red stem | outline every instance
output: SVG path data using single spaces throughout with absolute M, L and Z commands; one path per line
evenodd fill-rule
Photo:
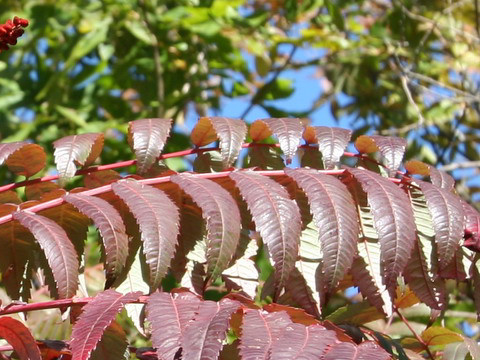
M 137 161 L 135 160 L 128 160 L 120 162 L 104 165 L 93 166 L 76 171 L 75 175 L 82 175 L 105 170 L 110 170 L 135 165 Z M 6 185 L 0 186 L 0 193 L 6 191 L 21 187 L 38 183 L 51 181 L 59 179 L 59 175 L 49 175 L 44 177 L 12 183 Z M 160 155 L 157 160 L 179 157 L 211 151 L 219 150 L 219 147 L 211 147 L 207 148 L 194 148 Z M 376 164 L 383 167 L 384 165 L 362 154 L 357 154 L 349 152 L 344 152 L 344 155 L 350 157 L 358 157 Z M 279 144 L 248 143 L 242 144 L 242 148 L 259 147 L 279 147 Z M 300 146 L 300 148 L 309 148 L 313 146 L 307 145 Z M 405 175 L 404 173 L 399 171 L 399 175 Z

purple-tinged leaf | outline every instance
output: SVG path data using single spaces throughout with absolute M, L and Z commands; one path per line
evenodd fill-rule
M 223 163 L 223 167 L 227 168 L 232 165 L 236 158 L 237 158 L 240 151 L 247 132 L 247 128 L 245 122 L 242 120 L 223 117 L 208 117 L 213 126 L 217 135 L 220 140 L 220 146 Z
M 18 221 L 31 232 L 43 250 L 54 277 L 59 297 L 62 298 L 69 298 L 75 295 L 78 285 L 78 272 L 79 262 L 73 245 L 67 236 L 66 232 L 55 222 L 43 216 L 32 213 L 27 211 L 18 211 L 13 214 L 13 218 Z
M 95 349 L 92 353 L 89 359 L 92 360 L 126 360 L 130 359 L 130 353 L 128 349 L 128 343 L 127 338 L 125 332 L 122 327 L 117 321 L 113 321 L 105 330 L 102 336 Z
M 450 262 L 442 267 L 441 271 L 439 272 L 439 276 L 445 279 L 451 279 L 459 281 L 464 281 L 468 278 L 472 262 L 473 253 L 468 249 L 463 247 L 459 247 L 455 252 L 454 256 Z
M 181 345 L 182 347 L 182 358 L 194 360 L 213 360 L 217 359 L 223 345 L 223 341 L 226 336 L 230 318 L 233 314 L 241 305 L 238 301 L 228 299 L 224 299 L 219 302 L 205 301 L 201 304 L 192 322 L 189 323 L 184 332 Z
M 77 169 L 76 165 L 87 166 L 93 162 L 97 158 L 101 151 L 103 146 L 104 135 L 99 133 L 88 133 L 84 134 L 67 136 L 55 141 L 53 145 L 55 149 L 54 154 L 54 159 L 59 175 L 59 181 L 62 186 L 71 178 L 74 176 Z
M 282 335 L 271 351 L 271 359 L 280 360 L 313 360 L 320 359 L 327 349 L 337 342 L 335 332 L 327 329 L 320 325 L 313 325 L 307 326 L 297 323 L 292 323 L 286 327 Z
M 352 132 L 351 130 L 334 127 L 316 126 L 314 127 L 319 149 L 322 154 L 324 164 L 326 169 L 332 169 L 338 163 L 346 148 L 351 138 Z
M 87 360 L 101 338 L 106 328 L 110 325 L 117 315 L 127 303 L 137 300 L 141 294 L 140 292 L 131 293 L 124 295 L 113 290 L 107 290 L 98 294 L 94 299 L 84 306 L 82 313 L 73 327 L 72 332 L 70 346 L 72 353 L 72 360 Z
M 4 339 L 12 346 L 20 360 L 41 360 L 42 358 L 39 348 L 29 330 L 22 322 L 10 317 L 0 317 L 0 337 Z
M 477 321 L 480 321 L 480 260 L 477 255 L 476 260 L 472 265 L 471 270 L 472 275 L 473 293 L 474 302 L 477 313 Z
M 328 349 L 327 353 L 321 358 L 324 360 L 340 360 L 338 359 L 347 360 L 390 360 L 392 356 L 388 353 L 381 347 L 373 341 L 366 341 L 358 345 L 352 344 L 354 343 L 343 342 L 336 344 Z
M 320 229 L 319 236 L 319 241 L 322 247 L 323 261 L 322 271 L 324 275 L 324 282 L 327 287 L 327 291 L 332 291 L 350 268 L 355 254 L 358 237 L 358 217 L 353 199 L 346 186 L 335 177 L 318 173 L 316 170 L 302 169 L 285 169 L 285 173 L 296 181 L 306 194 L 309 201 L 310 207 L 316 226 Z
M 134 151 L 137 159 L 137 166 L 139 174 L 143 174 L 148 171 L 159 157 L 169 135 L 172 124 L 172 119 L 151 118 L 147 119 L 142 119 L 129 122 L 128 133 L 128 141 L 131 147 Z
M 312 289 L 308 285 L 305 279 L 301 273 L 298 268 L 294 268 L 291 273 L 290 277 L 285 286 L 286 292 L 291 296 L 292 300 L 302 308 L 308 313 L 317 318 L 320 318 L 320 315 L 317 302 L 314 300 Z
M 114 193 L 124 201 L 134 216 L 139 226 L 141 234 L 141 239 L 143 243 L 143 249 L 150 272 L 149 283 L 154 290 L 159 287 L 162 279 L 165 275 L 175 251 L 179 229 L 179 214 L 178 209 L 166 194 L 157 188 L 142 184 L 132 179 L 121 180 L 111 185 Z
M 256 174 L 252 171 L 241 171 L 234 172 L 229 175 L 235 182 L 240 191 L 241 195 L 246 202 L 251 213 L 257 229 L 262 237 L 274 262 L 276 282 L 278 291 L 284 285 L 294 267 L 298 253 L 298 247 L 301 230 L 301 218 L 299 209 L 294 200 L 290 199 L 287 190 L 273 180 L 261 175 Z
M 389 176 L 394 176 L 396 172 L 401 164 L 405 151 L 407 143 L 406 139 L 390 136 L 371 135 L 373 136 L 370 136 L 374 141 L 387 164 L 386 165 L 389 170 Z
M 431 182 L 434 185 L 440 188 L 447 189 L 445 190 L 450 191 L 454 188 L 455 182 L 455 181 L 452 176 L 445 172 L 437 169 L 429 164 L 429 171 Z
M 437 246 L 437 253 L 439 266 L 440 270 L 452 260 L 456 251 L 460 245 L 460 241 L 463 238 L 465 221 L 463 207 L 460 199 L 448 190 L 439 188 L 427 182 L 416 180 L 421 189 L 424 194 L 432 219 L 435 233 L 435 242 Z
M 210 180 L 200 178 L 187 173 L 171 176 L 171 181 L 179 185 L 195 202 L 202 210 L 202 215 L 206 222 L 207 234 L 207 260 L 208 268 L 206 273 L 215 279 L 227 267 L 235 252 L 239 241 L 241 224 L 240 214 L 236 203 L 228 191 L 216 183 Z
M 281 337 L 287 326 L 291 325 L 292 323 L 287 313 L 283 311 L 270 313 L 266 313 L 260 310 L 248 309 L 243 317 L 242 329 L 240 341 L 240 352 L 242 360 L 266 360 L 270 359 L 270 353 L 273 345 Z
M 188 292 L 173 294 L 159 292 L 155 292 L 149 298 L 146 309 L 148 319 L 152 325 L 152 344 L 156 347 L 158 359 L 173 359 L 180 347 L 182 337 L 188 323 L 193 319 L 199 308 L 201 301 L 198 297 L 193 294 Z
M 98 229 L 103 240 L 105 251 L 106 272 L 107 286 L 114 278 L 120 274 L 126 262 L 128 254 L 128 247 L 129 241 L 123 221 L 120 215 L 112 205 L 99 197 L 85 195 L 79 194 L 69 194 L 64 197 L 65 201 L 73 205 L 82 213 L 91 219 Z
M 287 164 L 289 164 L 294 156 L 300 144 L 300 140 L 302 139 L 303 130 L 303 126 L 301 120 L 297 118 L 265 118 L 257 121 L 263 121 L 278 138 L 279 139 L 280 147 L 285 155 L 287 160 Z
M 415 224 L 413 211 L 409 205 L 410 201 L 406 193 L 400 188 L 387 179 L 375 173 L 366 170 L 349 168 L 348 170 L 356 179 L 361 185 L 367 195 L 368 203 L 371 209 L 381 248 L 381 260 L 383 268 L 383 273 L 384 283 L 391 293 L 395 290 L 397 282 L 397 278 L 403 271 L 409 259 L 416 240 Z
M 473 251 L 480 252 L 480 213 L 469 204 L 462 200 L 463 209 L 465 214 L 465 229 L 464 233 L 465 239 L 463 246 L 464 246 Z

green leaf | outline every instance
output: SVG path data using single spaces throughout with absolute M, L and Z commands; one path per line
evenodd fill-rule
M 273 84 L 269 88 L 264 98 L 267 100 L 283 99 L 289 97 L 295 90 L 293 86 L 293 80 L 284 78 L 277 78 Z

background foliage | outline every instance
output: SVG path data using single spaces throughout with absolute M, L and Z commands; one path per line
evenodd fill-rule
M 0 133 L 2 142 L 29 139 L 53 152 L 52 142 L 66 135 L 90 132 L 104 132 L 107 151 L 103 151 L 100 162 L 105 164 L 134 157 L 125 144 L 127 122 L 136 119 L 154 117 L 172 118 L 176 126 L 164 153 L 191 147 L 186 131 L 190 129 L 190 119 L 207 114 L 221 114 L 249 119 L 250 115 L 310 117 L 315 125 L 325 124 L 318 110 L 327 108 L 336 121 L 351 126 L 355 137 L 364 133 L 402 136 L 410 140 L 407 155 L 452 170 L 468 168 L 463 172 L 456 171 L 457 189 L 467 200 L 480 201 L 479 167 L 480 105 L 479 51 L 480 35 L 478 1 L 393 1 L 275 0 L 265 1 L 227 0 L 168 1 L 154 0 L 94 1 L 4 0 L 0 5 L 0 22 L 17 15 L 31 20 L 28 31 L 11 50 L 0 54 Z M 312 68 L 322 87 L 312 103 L 292 112 L 282 104 L 300 90 L 301 84 L 284 75 L 290 70 L 301 72 Z M 451 329 L 461 328 L 472 336 L 476 333 L 474 317 L 469 315 L 474 306 L 452 282 L 451 315 L 446 322 Z M 168 164 L 177 169 L 189 168 L 189 159 Z M 420 329 L 428 318 L 424 311 L 415 318 Z M 0 172 L 5 183 L 16 180 L 2 168 Z M 97 268 L 89 268 L 86 275 L 99 273 Z M 238 104 L 230 109 L 221 105 Z M 56 337 L 45 334 L 38 337 Z

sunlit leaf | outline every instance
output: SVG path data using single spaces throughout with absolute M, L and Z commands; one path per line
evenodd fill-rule
M 341 128 L 333 127 L 315 126 L 315 132 L 319 148 L 320 153 L 321 151 L 326 170 L 327 169 L 333 169 L 338 162 L 343 154 L 352 134 L 351 130 Z

